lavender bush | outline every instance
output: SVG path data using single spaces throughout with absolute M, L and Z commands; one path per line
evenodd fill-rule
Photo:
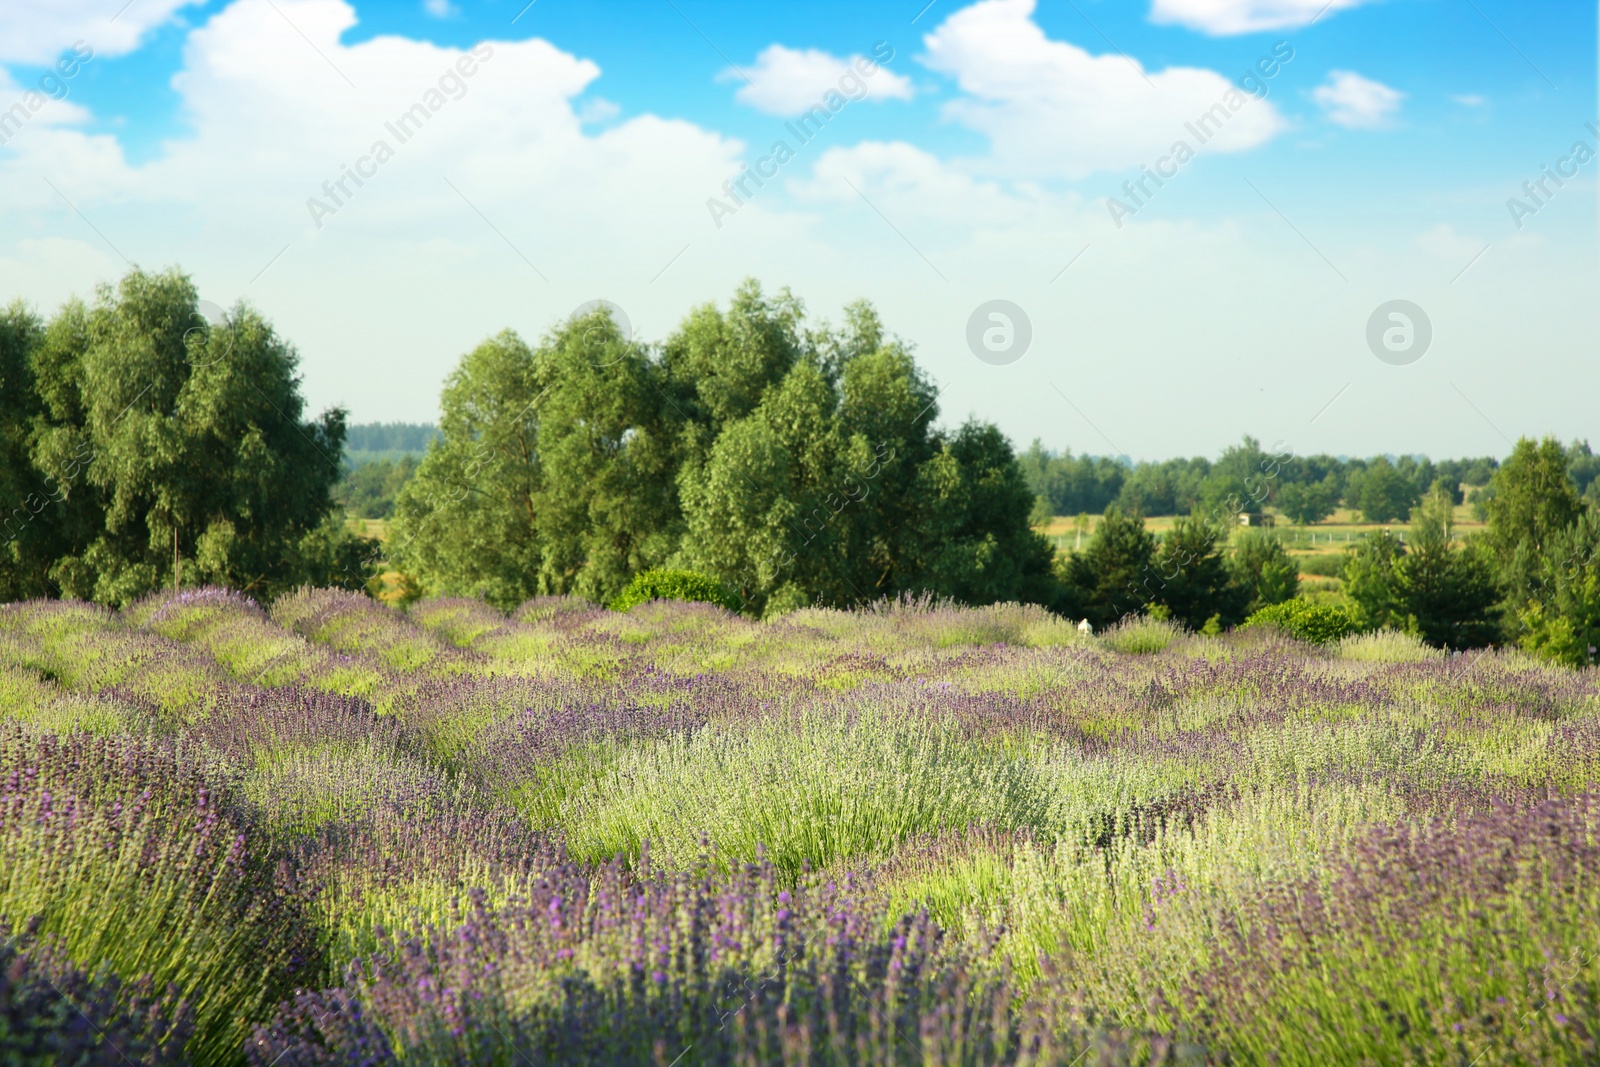
M 13 942 L 18 1049 L 75 1041 L 35 975 L 59 975 L 152 1062 L 291 1064 L 640 1063 L 1543 1063 L 1593 1060 L 1600 929 L 1600 676 L 1491 651 L 1446 658 L 1386 632 L 1317 647 L 1268 629 L 1208 637 L 1147 621 L 1088 636 L 1040 609 L 903 600 L 853 612 L 808 608 L 763 624 L 703 605 L 650 602 L 621 615 L 572 598 L 540 598 L 507 615 L 470 600 L 423 601 L 404 614 L 347 592 L 303 590 L 263 607 L 220 589 L 150 597 L 121 612 L 49 601 L 0 606 L 0 922 L 34 933 Z M 102 1046 L 69 1045 L 87 1063 Z

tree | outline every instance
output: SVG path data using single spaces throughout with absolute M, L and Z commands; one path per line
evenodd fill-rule
M 446 383 L 441 398 L 440 434 L 398 497 L 388 545 L 392 559 L 430 592 L 478 595 L 505 609 L 540 592 L 541 551 L 536 523 L 538 494 L 544 483 L 537 442 L 537 391 L 531 350 L 509 330 L 485 342 L 466 355 Z
M 1567 530 L 1553 537 L 1548 550 L 1541 558 L 1541 571 L 1535 584 L 1540 594 L 1526 602 L 1520 612 L 1520 646 L 1540 656 L 1573 666 L 1594 665 L 1600 645 L 1600 515 L 1590 508 Z
M 1058 565 L 1058 574 L 1066 585 L 1065 601 L 1098 629 L 1113 624 L 1125 615 L 1143 613 L 1146 605 L 1155 601 L 1160 592 L 1160 583 L 1151 566 L 1155 550 L 1154 540 L 1139 513 L 1125 514 L 1113 505 L 1107 507 L 1085 550 L 1063 558 Z
M 1240 603 L 1236 613 L 1241 619 L 1264 607 L 1293 599 L 1299 594 L 1298 567 L 1277 538 L 1263 530 L 1249 530 L 1239 535 L 1227 560 L 1237 599 Z M 1224 622 L 1232 622 L 1234 617 L 1224 615 Z
M 1404 615 L 1395 565 L 1405 550 L 1400 541 L 1391 531 L 1384 529 L 1349 547 L 1344 572 L 1345 592 L 1355 604 L 1362 628 L 1374 629 L 1392 625 L 1403 625 Z
M 834 396 L 819 365 L 809 362 L 797 365 L 752 414 L 729 424 L 716 440 L 706 463 L 686 468 L 679 478 L 687 527 L 675 564 L 708 574 L 735 592 L 750 613 L 785 612 L 812 602 L 846 604 L 870 598 L 864 590 L 850 589 L 850 577 L 838 568 L 844 531 L 836 517 L 850 505 L 849 489 L 833 490 L 838 433 L 831 417 Z M 864 474 L 851 484 L 860 493 L 866 480 Z
M 1411 509 L 1418 501 L 1420 494 L 1413 482 L 1402 473 L 1385 457 L 1380 456 L 1369 464 L 1358 476 L 1351 479 L 1350 493 L 1351 501 L 1361 512 L 1367 523 L 1385 523 L 1408 518 Z
M 38 401 L 28 436 L 28 463 L 52 492 L 42 576 L 63 594 L 118 605 L 179 580 L 220 584 L 267 597 L 307 580 L 349 549 L 348 537 L 330 513 L 344 435 L 344 411 L 333 408 L 315 422 L 303 422 L 296 355 L 260 316 L 241 305 L 216 325 L 201 317 L 193 284 L 176 270 L 154 275 L 135 269 L 114 288 L 102 287 L 92 308 L 70 302 L 51 323 L 32 351 L 33 390 Z
M 1029 520 L 1030 525 L 1035 527 L 1046 526 L 1052 522 L 1055 516 L 1047 498 L 1043 496 L 1035 496 L 1033 505 L 1030 511 Z
M 539 479 L 532 502 L 539 548 L 538 585 L 541 593 L 573 594 L 604 603 L 621 592 L 634 573 L 661 565 L 675 548 L 681 531 L 675 476 L 683 416 L 664 400 L 659 367 L 650 361 L 646 349 L 620 333 L 608 310 L 601 308 L 557 326 L 533 353 L 531 367 Z
M 403 454 L 396 460 L 385 459 L 366 463 L 348 469 L 335 491 L 336 502 L 352 517 L 370 519 L 386 519 L 392 516 L 396 497 L 417 468 L 417 460 L 408 454 Z
M 0 313 L 0 500 L 8 510 L 0 518 L 0 602 L 47 595 L 50 591 L 44 575 L 48 567 L 48 540 L 53 514 L 37 522 L 40 515 L 59 502 L 57 488 L 46 484 L 29 462 L 29 434 L 39 407 L 33 381 L 32 358 L 44 331 L 37 318 L 19 303 Z
M 1417 635 L 1432 645 L 1461 649 L 1490 644 L 1499 632 L 1498 607 L 1500 592 L 1494 580 L 1492 561 L 1481 545 L 1458 545 L 1449 539 L 1442 523 L 1424 514 L 1413 528 L 1410 546 L 1403 545 L 1389 530 L 1382 530 L 1351 549 L 1345 571 L 1347 593 L 1358 607 L 1361 621 L 1365 628 L 1391 626 Z
M 1223 626 L 1235 623 L 1244 618 L 1245 595 L 1232 579 L 1222 553 L 1229 526 L 1191 517 L 1180 517 L 1162 539 L 1156 550 L 1151 569 L 1157 588 L 1153 600 L 1165 608 L 1169 616 L 1191 629 L 1198 630 L 1215 616 Z
M 1493 475 L 1484 503 L 1488 527 L 1487 538 L 1496 558 L 1513 608 L 1518 610 L 1537 591 L 1534 584 L 1541 569 L 1540 558 L 1552 542 L 1577 521 L 1585 506 L 1567 476 L 1567 454 L 1555 437 L 1549 437 L 1537 444 L 1530 439 L 1519 439 L 1511 455 Z
M 1298 525 L 1305 526 L 1323 521 L 1334 513 L 1337 503 L 1337 497 L 1333 486 L 1327 481 L 1310 483 L 1286 483 L 1280 488 L 1278 502 L 1285 516 Z
M 1009 443 L 994 425 L 970 420 L 949 438 L 940 438 L 940 449 L 919 471 L 917 496 L 921 506 L 913 528 L 922 536 L 918 566 L 909 588 L 976 604 L 1010 601 L 1053 602 L 1057 585 L 1052 572 L 1052 550 L 1048 541 L 1029 527 L 1027 518 L 1031 493 L 1016 463 Z
M 569 593 L 609 601 L 640 571 L 667 566 L 698 571 L 727 588 L 750 615 L 774 614 L 812 603 L 843 606 L 909 592 L 931 592 L 975 602 L 1003 599 L 1050 600 L 1056 595 L 1048 543 L 1027 526 L 1034 499 L 1010 446 L 995 428 L 973 423 L 946 437 L 934 431 L 937 392 L 920 372 L 906 346 L 888 335 L 868 304 L 851 305 L 840 328 L 808 328 L 801 304 L 786 292 L 768 299 L 752 281 L 741 286 L 726 313 L 710 305 L 696 308 L 658 350 L 623 339 L 605 311 L 557 326 L 532 349 L 508 332 L 470 352 L 445 387 L 440 435 L 397 501 L 393 530 L 396 558 L 429 591 L 483 595 L 504 607 L 536 594 Z
M 1397 589 L 1404 617 L 1404 628 L 1430 644 L 1455 649 L 1481 647 L 1492 643 L 1500 633 L 1498 603 L 1501 593 L 1495 581 L 1492 559 L 1476 545 L 1461 546 L 1452 542 L 1443 523 L 1425 519 L 1414 526 L 1411 541 L 1395 566 Z

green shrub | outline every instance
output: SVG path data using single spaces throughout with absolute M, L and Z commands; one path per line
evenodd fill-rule
M 608 606 L 612 611 L 627 611 L 639 604 L 661 599 L 713 603 L 732 611 L 739 611 L 739 601 L 714 579 L 696 572 L 681 570 L 651 569 L 635 575 L 628 585 Z
M 1303 599 L 1297 598 L 1260 609 L 1249 617 L 1241 628 L 1267 625 L 1274 626 L 1300 640 L 1321 644 L 1339 641 L 1357 629 L 1355 621 L 1348 611 L 1338 606 L 1312 603 Z

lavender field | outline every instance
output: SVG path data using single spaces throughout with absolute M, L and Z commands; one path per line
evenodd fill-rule
M 403 615 L 357 594 L 302 591 L 265 610 L 235 594 L 204 590 L 145 599 L 121 613 L 65 601 L 0 607 L 0 1059 L 7 1063 L 388 1064 L 1474 1064 L 1592 1062 L 1600 1052 L 1600 678 L 1496 651 L 1451 657 L 1389 632 L 1316 648 L 1261 630 L 1202 638 L 1147 620 L 1091 637 L 1040 609 L 904 603 L 851 613 L 811 609 L 759 624 L 706 605 L 655 602 L 618 614 L 572 599 L 534 599 L 508 617 L 476 601 L 432 600 Z

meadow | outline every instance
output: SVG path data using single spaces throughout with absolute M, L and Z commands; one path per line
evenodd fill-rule
M 403 613 L 355 593 L 303 590 L 264 608 L 238 594 L 206 589 L 149 596 L 120 612 L 69 601 L 0 606 L 0 1060 L 9 1063 L 375 1064 L 1538 1064 L 1594 1061 L 1600 1032 L 1600 677 L 1496 650 L 1451 656 L 1389 631 L 1314 647 L 1261 628 L 1205 637 L 1147 619 L 1089 636 L 1038 607 L 959 608 L 922 599 L 754 622 L 703 604 L 653 602 L 619 614 L 573 598 L 535 598 L 508 615 L 472 600 L 425 600 Z

